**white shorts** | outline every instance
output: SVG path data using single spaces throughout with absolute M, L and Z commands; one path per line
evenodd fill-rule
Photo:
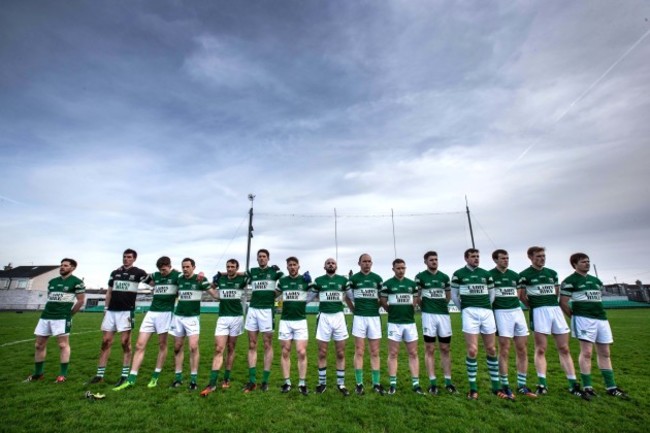
M 243 332 L 243 316 L 220 316 L 217 321 L 215 331 L 215 336 L 231 336 L 233 337 L 241 335 Z
M 529 336 L 529 331 L 523 311 L 521 308 L 516 308 L 512 309 L 494 309 L 495 320 L 499 337 L 505 337 L 509 338 L 525 336 Z
M 280 320 L 278 336 L 278 340 L 308 340 L 308 333 L 307 320 Z
M 328 342 L 332 340 L 337 341 L 345 340 L 349 338 L 344 312 L 339 312 L 337 313 L 320 313 L 318 317 L 318 321 L 316 335 L 316 339 L 321 341 Z
M 532 309 L 532 316 L 530 329 L 535 332 L 545 334 L 547 335 L 552 334 L 556 335 L 569 333 L 570 331 L 561 308 L 558 306 L 548 306 L 544 307 L 539 307 Z
M 449 315 L 443 314 L 437 314 L 422 312 L 422 323 L 423 335 L 430 337 L 438 337 L 444 338 L 452 336 L 451 320 Z
M 388 323 L 387 329 L 388 335 L 387 339 L 398 342 L 402 341 L 407 342 L 417 341 L 419 337 L 416 325 L 414 324 L 400 324 Z
M 37 336 L 62 336 L 70 334 L 71 323 L 71 319 L 39 319 L 36 327 L 34 333 Z
M 489 309 L 477 307 L 467 307 L 462 310 L 462 332 L 469 334 L 492 334 L 496 332 L 496 326 L 493 311 Z
M 176 337 L 180 337 L 191 336 L 200 334 L 200 321 L 199 316 L 192 316 L 188 317 L 182 316 L 178 316 L 174 315 L 172 319 L 170 330 L 169 333 Z
M 354 316 L 353 320 L 352 335 L 356 337 L 372 339 L 382 339 L 381 322 L 380 317 Z
M 130 331 L 135 326 L 134 313 L 133 311 L 111 311 L 109 310 L 105 312 L 101 327 L 101 331 L 120 332 Z
M 605 344 L 612 344 L 614 340 L 609 321 L 579 316 L 572 316 L 572 336 L 576 338 L 594 343 Z
M 269 332 L 273 332 L 274 328 L 274 314 L 272 309 L 267 309 L 249 308 L 246 318 L 245 327 L 246 330 L 250 331 Z
M 168 333 L 171 325 L 172 317 L 172 312 L 156 312 L 150 311 L 146 313 L 139 330 L 140 333 L 152 333 L 161 334 Z

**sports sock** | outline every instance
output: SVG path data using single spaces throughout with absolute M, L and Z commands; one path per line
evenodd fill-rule
M 500 387 L 498 367 L 498 359 L 499 358 L 487 355 L 487 366 L 490 378 L 492 391 L 497 391 Z
M 612 369 L 601 369 L 601 373 L 604 379 L 605 383 L 607 389 L 612 389 L 617 387 L 616 383 L 614 379 L 614 374 Z
M 371 374 L 372 380 L 373 385 L 379 385 L 380 383 L 380 370 L 372 370 Z
M 538 385 L 545 387 L 547 387 L 547 383 L 546 376 L 544 375 L 538 374 Z
M 526 386 L 527 382 L 527 373 L 523 373 L 518 371 L 517 374 L 517 383 L 518 387 Z
M 319 368 L 318 371 L 318 377 L 319 385 L 325 385 L 326 383 L 326 368 Z
M 429 378 L 429 382 L 430 386 L 437 386 L 437 380 L 436 376 L 433 376 Z
M 209 382 L 209 385 L 213 387 L 216 386 L 216 385 L 218 378 L 219 371 L 217 370 L 211 370 Z
M 298 386 L 306 386 L 306 380 L 304 378 L 302 379 L 299 378 L 299 381 Z
M 412 382 L 412 387 L 414 388 L 418 386 L 419 386 L 419 378 L 417 377 L 413 377 L 411 378 Z
M 196 372 L 191 372 L 190 379 L 190 383 L 197 383 L 197 379 L 198 373 Z
M 105 374 L 106 367 L 99 367 L 99 366 L 97 367 L 96 376 L 101 377 L 103 378 Z
M 389 376 L 389 382 L 390 386 L 392 386 L 396 387 L 397 381 L 396 376 Z
M 452 381 L 451 376 L 446 376 L 444 377 L 445 385 L 446 386 L 452 385 Z
M 67 376 L 68 369 L 69 365 L 69 363 L 60 363 L 60 375 L 63 376 Z
M 176 371 L 175 374 L 175 381 L 180 381 L 178 382 L 182 381 L 182 371 Z
M 136 383 L 138 371 L 131 371 L 127 379 L 128 382 L 132 384 Z
M 262 382 L 264 383 L 268 383 L 271 372 L 268 370 L 264 370 L 263 373 L 263 378 Z
M 466 367 L 469 384 L 472 391 L 477 391 L 477 385 L 476 380 L 478 367 L 477 360 L 474 358 L 466 357 Z
M 344 386 L 345 370 L 336 370 L 337 380 L 337 385 L 342 386 Z
M 584 388 L 592 388 L 592 378 L 591 374 L 585 374 L 581 373 L 580 375 L 583 385 Z
M 35 362 L 34 375 L 35 376 L 39 376 L 43 374 L 44 370 L 44 361 L 40 361 L 42 362 Z
M 152 375 L 153 380 L 154 379 L 158 379 L 160 375 L 161 371 L 160 369 L 155 369 Z
M 569 388 L 570 390 L 574 388 L 575 387 L 577 383 L 577 379 L 575 375 L 571 376 L 572 375 L 567 375 L 567 379 L 569 384 Z
M 249 370 L 249 381 L 254 384 L 256 383 L 256 367 L 250 367 Z
M 509 387 L 509 379 L 507 374 L 503 375 L 499 375 L 500 381 L 501 386 L 505 387 Z
M 225 380 L 223 381 L 227 381 L 230 380 L 230 376 L 231 372 L 230 370 L 225 370 L 223 379 Z
M 127 364 L 126 366 L 123 366 L 122 369 L 121 376 L 123 377 L 127 377 L 129 373 L 130 368 Z
M 363 370 L 361 369 L 355 369 L 355 379 L 357 384 L 363 384 Z

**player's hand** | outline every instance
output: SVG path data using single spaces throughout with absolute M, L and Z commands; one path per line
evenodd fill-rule
M 270 268 L 275 271 L 278 272 L 280 271 L 280 268 L 276 265 L 272 265 Z
M 303 277 L 303 281 L 307 283 L 311 283 L 312 281 L 312 277 L 310 275 L 309 271 L 308 271 L 304 273 L 302 279 Z
M 222 274 L 219 270 L 219 272 L 213 276 L 213 281 L 212 279 L 213 284 L 217 285 L 222 276 Z

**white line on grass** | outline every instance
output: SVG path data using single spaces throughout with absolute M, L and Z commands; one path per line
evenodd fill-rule
M 0 348 L 17 344 L 29 342 L 33 342 L 35 338 L 31 338 L 31 339 L 24 340 L 20 340 L 6 343 L 0 345 Z M 72 333 L 69 335 L 76 335 L 83 334 L 87 333 L 98 332 L 98 330 L 94 330 L 92 331 L 88 331 Z M 54 335 L 53 338 L 55 338 Z

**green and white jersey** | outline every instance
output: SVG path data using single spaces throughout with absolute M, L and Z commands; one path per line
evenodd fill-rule
M 493 309 L 510 309 L 521 308 L 520 302 L 518 297 L 517 286 L 519 279 L 519 275 L 515 272 L 508 269 L 504 272 L 502 272 L 496 267 L 489 271 L 492 277 L 494 282 L 495 298 L 493 304 Z
M 76 296 L 85 292 L 85 286 L 82 280 L 73 275 L 68 275 L 66 278 L 58 277 L 49 281 L 48 286 L 48 298 L 41 316 L 42 319 L 56 320 L 67 319 L 71 318 L 71 311 L 76 301 Z
M 415 319 L 414 317 L 415 311 L 413 303 L 414 299 L 417 295 L 418 290 L 415 281 L 405 278 L 399 280 L 394 277 L 384 281 L 380 296 L 387 299 L 388 305 L 388 323 L 399 324 L 415 324 Z
M 278 285 L 278 291 L 281 292 L 282 308 L 281 320 L 286 320 L 293 321 L 306 319 L 306 302 L 309 289 L 309 284 L 303 280 L 303 276 L 299 274 L 294 278 L 287 276 L 280 278 Z
M 181 273 L 178 279 L 178 300 L 174 314 L 178 316 L 191 317 L 200 315 L 200 302 L 201 304 L 202 293 L 210 288 L 210 284 L 205 277 L 202 281 L 198 281 L 198 277 L 196 274 L 189 278 L 184 277 Z
M 415 278 L 415 282 L 420 291 L 419 295 L 421 299 L 421 306 L 422 312 L 437 314 L 449 314 L 447 295 L 450 290 L 450 280 L 447 275 L 439 271 L 433 273 L 427 269 L 417 274 Z
M 242 299 L 247 282 L 246 276 L 238 275 L 231 279 L 227 275 L 223 275 L 219 280 L 216 286 L 218 290 L 220 302 L 219 307 L 219 316 L 243 316 Z
M 457 288 L 461 304 L 460 308 L 464 309 L 468 307 L 475 307 L 491 309 L 490 294 L 490 290 L 494 290 L 494 285 L 493 280 L 489 272 L 479 267 L 472 269 L 466 266 L 453 273 L 451 283 L 452 290 Z
M 250 307 L 252 308 L 265 309 L 274 308 L 275 300 L 275 294 L 277 282 L 284 274 L 280 271 L 268 266 L 265 268 L 251 268 L 247 274 L 248 282 L 251 286 L 252 292 L 250 302 Z
M 603 320 L 607 319 L 605 310 L 602 302 L 601 291 L 603 284 L 599 279 L 593 276 L 589 275 L 584 276 L 576 272 L 564 280 L 561 285 L 561 295 L 571 297 L 571 308 L 573 315 Z
M 352 291 L 354 302 L 354 315 L 359 316 L 374 317 L 379 315 L 379 291 L 381 290 L 383 281 L 380 276 L 372 272 L 365 274 L 358 272 L 351 277 L 347 285 Z
M 163 276 L 160 272 L 155 272 L 144 282 L 148 284 L 153 284 L 153 299 L 149 311 L 156 312 L 173 312 L 178 292 L 178 279 L 181 274 L 177 270 L 172 270 L 167 276 Z
M 313 284 L 311 286 L 311 290 L 318 294 L 319 302 L 319 311 L 323 313 L 335 313 L 342 312 L 344 308 L 344 298 L 349 288 L 347 287 L 348 281 L 345 277 L 338 275 L 333 275 L 331 276 L 326 274 L 315 279 Z
M 559 283 L 557 273 L 551 269 L 545 268 L 538 270 L 531 266 L 519 274 L 518 288 L 526 290 L 530 308 L 549 306 L 559 306 L 557 293 L 556 292 L 556 287 Z

